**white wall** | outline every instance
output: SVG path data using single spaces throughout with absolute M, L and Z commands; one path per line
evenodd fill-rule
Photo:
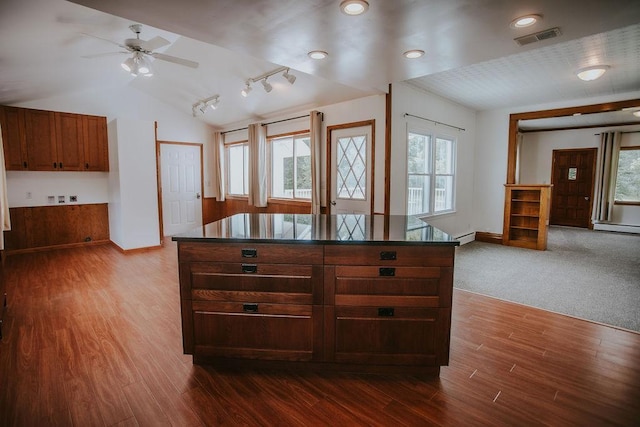
M 66 204 L 77 204 L 108 203 L 108 190 L 107 179 L 108 173 L 104 172 L 39 172 L 17 171 L 7 171 L 7 180 L 8 184 L 7 188 L 9 207 L 25 207 L 58 204 L 58 196 L 63 196 Z M 77 196 L 77 202 L 71 202 L 69 197 L 73 195 Z M 49 203 L 49 196 L 54 196 L 54 203 Z
M 109 151 L 113 153 L 111 159 L 115 167 L 111 172 L 109 209 L 111 240 L 123 250 L 156 246 L 160 245 L 158 209 L 156 156 L 154 122 L 121 118 L 110 123 Z
M 476 115 L 475 111 L 433 94 L 400 83 L 392 86 L 392 130 L 391 153 L 391 214 L 406 214 L 407 162 L 407 126 L 412 124 L 457 138 L 456 178 L 455 189 L 455 213 L 424 218 L 427 222 L 456 237 L 465 235 L 474 231 L 474 161 L 476 134 Z M 441 124 L 437 126 L 434 121 L 466 129 L 462 131 Z M 427 121 L 405 116 L 405 113 L 432 120 Z
M 522 106 L 517 108 L 482 111 L 477 113 L 477 136 L 475 153 L 474 180 L 475 184 L 474 195 L 474 218 L 475 230 L 501 234 L 503 226 L 504 202 L 504 184 L 506 180 L 509 116 L 514 113 L 526 112 L 594 104 L 640 98 L 640 91 L 620 94 L 614 96 L 585 98 L 577 100 L 570 100 L 553 103 Z

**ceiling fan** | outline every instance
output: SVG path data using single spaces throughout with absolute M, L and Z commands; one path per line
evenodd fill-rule
M 133 38 L 124 39 L 123 45 L 119 43 L 93 35 L 84 33 L 83 34 L 114 44 L 126 50 L 119 52 L 114 52 L 83 56 L 86 58 L 92 58 L 107 55 L 126 53 L 130 53 L 133 55 L 121 63 L 122 68 L 134 76 L 140 75 L 147 76 L 152 76 L 153 74 L 149 61 L 146 57 L 150 56 L 156 59 L 170 62 L 192 68 L 197 68 L 199 64 L 193 61 L 153 51 L 170 44 L 170 42 L 162 37 L 157 36 L 147 41 L 140 39 L 140 35 L 142 26 L 139 24 L 133 24 L 128 27 L 137 36 Z

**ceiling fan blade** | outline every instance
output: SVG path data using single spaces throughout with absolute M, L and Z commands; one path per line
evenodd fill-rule
M 125 51 L 121 51 L 119 52 L 110 52 L 102 53 L 87 55 L 83 55 L 80 57 L 88 59 L 103 57 L 117 55 L 126 54 L 130 53 Z
M 157 36 L 147 41 L 143 41 L 140 46 L 145 50 L 149 51 L 153 51 L 159 48 L 166 46 L 170 44 L 170 42 L 162 37 L 158 36 Z
M 192 68 L 198 68 L 199 63 L 192 61 L 172 56 L 160 53 L 150 53 L 150 55 L 157 59 L 166 61 L 185 66 Z
M 94 35 L 93 34 L 85 33 L 82 32 L 81 34 L 85 36 L 91 37 L 100 40 L 105 41 L 109 43 L 113 44 L 122 48 L 129 50 L 127 47 L 121 44 L 111 40 Z

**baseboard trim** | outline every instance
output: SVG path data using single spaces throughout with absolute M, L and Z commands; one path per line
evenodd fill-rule
M 48 251 L 52 250 L 74 248 L 86 246 L 100 245 L 109 244 L 111 240 L 94 240 L 94 241 L 74 243 L 55 245 L 38 247 L 21 249 L 9 250 L 3 251 L 7 257 L 8 256 L 19 254 L 32 253 Z
M 485 232 L 478 232 L 478 230 L 475 234 L 475 240 L 477 241 L 495 244 L 499 244 L 502 245 L 502 238 L 503 236 L 501 234 Z
M 163 247 L 162 245 L 152 246 L 148 247 L 144 247 L 129 249 L 124 249 L 117 244 L 115 242 L 111 241 L 112 246 L 114 247 L 120 252 L 124 254 L 129 254 L 149 251 L 156 250 Z

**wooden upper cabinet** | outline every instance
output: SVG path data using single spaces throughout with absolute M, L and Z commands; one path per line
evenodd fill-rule
M 84 139 L 84 162 L 83 169 L 87 171 L 109 171 L 107 140 L 107 129 L 106 117 L 84 115 L 82 118 L 82 123 Z
M 57 150 L 55 126 L 55 113 L 51 111 L 24 109 L 25 125 L 25 130 L 28 158 L 29 170 L 43 171 L 58 170 L 57 159 Z
M 25 132 L 24 109 L 13 107 L 0 107 L 0 124 L 2 128 L 2 133 L 5 162 L 5 166 L 7 170 L 29 170 Z
M 57 137 L 56 142 L 57 161 L 59 170 L 75 171 L 84 170 L 84 139 L 82 123 L 82 117 L 76 114 L 56 112 L 55 117 Z
M 3 135 L 6 169 L 11 170 L 54 171 L 108 171 L 108 157 L 106 117 L 10 107 L 0 107 L 0 120 Z

